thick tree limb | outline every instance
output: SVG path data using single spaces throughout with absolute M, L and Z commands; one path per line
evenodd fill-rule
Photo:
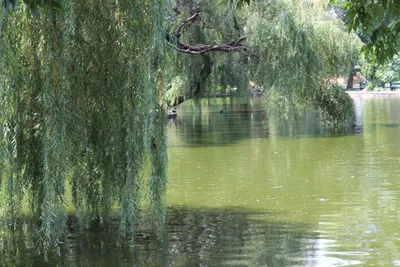
M 205 44 L 194 45 L 186 44 L 181 41 L 180 40 L 182 29 L 187 26 L 192 22 L 196 20 L 199 16 L 199 12 L 195 12 L 188 18 L 181 23 L 172 34 L 167 34 L 166 39 L 169 45 L 174 49 L 180 52 L 188 54 L 199 55 L 204 54 L 210 52 L 231 52 L 242 51 L 251 56 L 255 57 L 259 60 L 259 57 L 250 51 L 250 49 L 246 46 L 241 44 L 246 38 L 245 36 L 239 37 L 239 38 L 228 43 L 221 44 L 215 45 L 203 45 Z
M 171 47 L 180 52 L 189 54 L 198 55 L 203 54 L 209 52 L 230 52 L 237 51 L 241 50 L 246 52 L 250 50 L 245 46 L 240 44 L 247 37 L 241 37 L 229 43 L 222 44 L 216 45 L 189 45 L 177 40 L 175 45 L 171 43 L 171 38 L 167 37 L 167 41 L 168 41 Z
M 180 24 L 178 26 L 173 32 L 165 36 L 168 45 L 179 52 L 194 55 L 201 55 L 203 59 L 203 68 L 201 69 L 199 78 L 192 82 L 188 93 L 175 97 L 171 102 L 167 103 L 168 107 L 173 107 L 183 103 L 183 102 L 196 96 L 201 92 L 203 85 L 212 72 L 213 64 L 211 57 L 208 53 L 213 52 L 233 52 L 242 51 L 245 55 L 254 57 L 258 59 L 260 58 L 250 51 L 248 47 L 242 44 L 246 39 L 245 35 L 230 42 L 221 44 L 213 45 L 201 44 L 193 45 L 184 43 L 180 39 L 183 29 L 199 18 L 199 11 L 195 10 L 195 11 L 192 10 L 190 16 Z M 179 14 L 180 12 L 177 6 L 175 12 Z M 237 22 L 235 22 L 235 26 L 238 27 Z

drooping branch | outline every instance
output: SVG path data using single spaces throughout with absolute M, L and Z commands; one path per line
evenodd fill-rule
M 215 45 L 203 45 L 205 44 L 192 45 L 183 43 L 180 39 L 183 27 L 184 28 L 194 21 L 199 17 L 199 11 L 196 11 L 189 17 L 180 24 L 172 34 L 167 34 L 166 39 L 169 45 L 174 49 L 180 52 L 188 54 L 199 55 L 204 54 L 210 52 L 231 52 L 242 51 L 249 55 L 259 59 L 259 57 L 250 51 L 248 47 L 241 43 L 247 38 L 244 36 L 240 37 L 228 43 L 219 44 Z

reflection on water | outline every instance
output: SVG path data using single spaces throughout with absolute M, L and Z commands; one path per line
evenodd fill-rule
M 167 218 L 162 240 L 156 240 L 145 230 L 139 230 L 134 245 L 128 240 L 121 243 L 115 230 L 94 228 L 87 230 L 75 229 L 74 218 L 70 217 L 70 232 L 61 248 L 61 256 L 51 255 L 49 263 L 45 264 L 40 256 L 35 256 L 34 230 L 23 224 L 11 230 L 4 222 L 0 224 L 0 266 L 120 266 L 367 266 L 391 266 L 400 265 L 400 129 L 400 99 L 380 98 L 369 99 L 355 98 L 356 114 L 354 123 L 340 129 L 334 129 L 321 123 L 313 113 L 306 114 L 296 125 L 267 121 L 267 115 L 257 103 L 253 105 L 222 99 L 202 102 L 201 108 L 186 103 L 178 109 L 178 117 L 169 123 L 169 181 L 167 195 Z
M 356 130 L 358 133 L 362 133 L 363 129 L 363 99 L 359 97 L 355 97 L 354 99 L 353 97 L 354 102 L 355 114 L 355 126 Z
M 360 134 L 363 130 L 363 121 L 362 100 L 355 101 L 356 117 L 355 123 L 342 128 L 334 128 L 318 119 L 317 113 L 311 112 L 302 116 L 299 121 L 288 123 L 278 123 L 274 121 L 269 121 L 263 103 L 257 102 L 252 105 L 248 103 L 238 103 L 234 100 L 226 99 L 216 99 L 208 101 L 203 101 L 202 105 L 196 105 L 192 106 L 187 104 L 178 108 L 179 117 L 169 120 L 169 127 L 170 134 L 169 147 L 181 146 L 190 147 L 222 146 L 231 145 L 241 140 L 259 138 L 288 138 L 327 137 Z M 220 113 L 221 109 L 225 112 Z
M 202 208 L 196 209 L 180 206 L 168 208 L 167 224 L 162 240 L 155 240 L 145 234 L 139 233 L 133 246 L 128 240 L 118 247 L 119 240 L 114 230 L 106 230 L 93 227 L 86 231 L 71 228 L 61 251 L 61 257 L 53 256 L 48 263 L 43 262 L 40 256 L 34 256 L 35 252 L 32 233 L 32 229 L 28 230 L 25 224 L 4 236 L 3 232 L 0 254 L 0 263 L 4 266 L 52 266 L 56 264 L 68 266 L 210 266 L 260 266 L 264 265 L 273 266 L 288 266 L 299 264 L 314 251 L 312 240 L 318 239 L 318 233 L 312 232 L 306 225 L 300 224 L 295 225 L 268 220 L 268 214 L 250 210 L 246 208 L 232 208 L 218 209 Z

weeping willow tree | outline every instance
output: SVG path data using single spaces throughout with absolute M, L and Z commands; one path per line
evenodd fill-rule
M 176 72 L 172 67 L 169 74 L 172 81 L 167 89 L 167 97 L 172 105 L 180 103 L 184 99 L 210 92 L 218 88 L 236 87 L 238 91 L 244 93 L 249 90 L 249 79 L 265 89 L 270 116 L 276 113 L 277 117 L 292 118 L 309 107 L 313 106 L 320 110 L 325 119 L 335 122 L 343 121 L 353 113 L 352 101 L 334 81 L 340 76 L 347 76 L 358 59 L 358 39 L 356 35 L 347 33 L 345 26 L 339 19 L 332 16 L 323 1 L 291 1 L 281 0 L 263 1 L 212 1 L 204 0 L 199 2 L 195 1 L 176 1 L 172 17 L 176 20 L 170 20 L 167 41 L 175 52 L 168 52 L 168 56 L 178 63 Z M 196 86 L 190 86 L 194 81 L 198 81 Z M 181 77 L 192 77 L 185 80 Z M 182 53 L 190 55 L 182 57 Z M 244 3 L 250 2 L 250 6 Z M 238 3 L 241 8 L 237 9 Z
M 31 211 L 38 228 L 38 244 L 46 251 L 50 248 L 56 248 L 62 241 L 66 225 L 66 185 L 70 184 L 72 189 L 72 203 L 82 226 L 95 222 L 106 224 L 110 221 L 113 207 L 117 207 L 121 233 L 123 237 L 134 232 L 138 222 L 138 212 L 143 202 L 149 203 L 151 221 L 157 226 L 161 226 L 164 218 L 166 171 L 166 138 L 163 103 L 164 6 L 162 1 L 151 0 L 143 1 L 120 0 L 116 1 L 89 0 L 85 1 L 27 1 L 17 7 L 18 1 L 7 1 L 2 5 L 0 27 L 0 58 L 1 130 L 3 138 L 1 142 L 1 209 L 14 222 L 20 217 L 25 207 Z

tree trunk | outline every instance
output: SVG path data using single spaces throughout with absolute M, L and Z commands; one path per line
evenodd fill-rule
M 348 79 L 347 86 L 346 88 L 349 89 L 353 89 L 353 82 L 354 84 L 353 78 L 354 74 L 355 73 L 351 72 Z
M 168 102 L 168 107 L 173 107 L 178 105 L 182 103 L 187 100 L 191 99 L 198 95 L 201 91 L 203 85 L 208 78 L 212 71 L 213 64 L 212 63 L 210 55 L 206 54 L 202 54 L 203 62 L 204 64 L 199 76 L 199 78 L 192 82 L 192 85 L 190 90 L 188 94 L 178 96 L 172 101 Z

